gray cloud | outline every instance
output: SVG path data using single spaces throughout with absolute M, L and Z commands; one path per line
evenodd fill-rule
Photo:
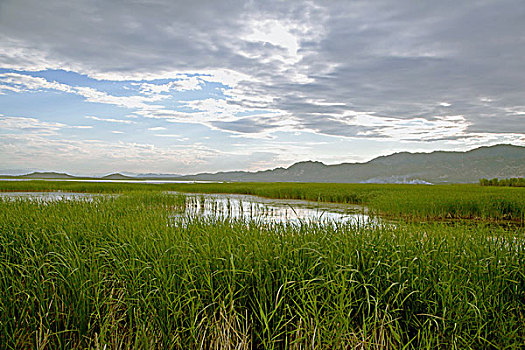
M 271 128 L 275 128 L 279 126 L 271 123 L 264 123 L 260 121 L 249 118 L 243 118 L 236 121 L 229 122 L 217 121 L 212 122 L 211 124 L 219 129 L 232 131 L 240 133 L 248 133 L 246 134 L 255 133 L 259 133 Z
M 237 92 L 228 102 L 249 108 L 257 107 L 280 111 L 301 127 L 323 134 L 350 137 L 384 137 L 383 128 L 345 123 L 341 119 L 348 111 L 370 113 L 379 118 L 411 119 L 422 118 L 432 122 L 441 116 L 462 115 L 466 120 L 464 134 L 456 136 L 444 135 L 441 140 L 462 139 L 473 133 L 525 133 L 525 115 L 514 112 L 522 105 L 525 91 L 525 7 L 520 0 L 415 2 L 411 1 L 369 1 L 291 2 L 271 1 L 248 3 L 241 1 L 87 1 L 83 2 L 9 0 L 0 2 L 0 66 L 20 69 L 61 68 L 73 70 L 97 77 L 148 78 L 179 71 L 231 70 L 244 75 L 234 88 Z M 286 27 L 297 40 L 297 53 L 278 44 L 247 38 L 259 20 L 276 21 Z M 278 128 L 271 120 L 244 117 L 234 121 L 215 121 L 210 124 L 216 128 L 250 134 Z

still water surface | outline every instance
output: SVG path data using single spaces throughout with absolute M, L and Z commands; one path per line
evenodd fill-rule
M 202 217 L 216 219 L 231 219 L 252 220 L 271 223 L 290 223 L 313 222 L 321 223 L 332 222 L 342 222 L 377 223 L 377 219 L 370 217 L 367 208 L 361 206 L 298 200 L 272 199 L 250 195 L 228 194 L 191 194 L 185 193 L 186 199 L 186 208 L 185 213 L 179 216 L 188 218 L 197 217 Z M 171 192 L 177 195 L 181 193 Z
M 226 219 L 253 220 L 265 223 L 301 223 L 305 222 L 328 223 L 345 223 L 350 222 L 363 224 L 372 223 L 378 223 L 378 219 L 370 216 L 366 207 L 354 205 L 318 202 L 299 200 L 271 199 L 250 195 L 228 194 L 198 194 L 174 192 L 166 192 L 169 194 L 186 196 L 186 204 L 184 213 L 174 215 L 175 218 L 189 219 L 199 217 L 221 220 Z M 84 193 L 64 192 L 0 192 L 0 198 L 28 198 L 43 201 L 70 200 L 92 200 L 97 197 L 109 195 Z

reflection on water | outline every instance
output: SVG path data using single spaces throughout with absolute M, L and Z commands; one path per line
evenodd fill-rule
M 293 200 L 270 199 L 248 195 L 224 194 L 186 194 L 186 205 L 185 212 L 175 216 L 185 218 L 202 217 L 214 219 L 226 219 L 253 220 L 268 223 L 298 223 L 311 222 L 322 223 L 333 222 L 378 223 L 377 219 L 370 217 L 367 213 L 367 208 L 361 206 Z

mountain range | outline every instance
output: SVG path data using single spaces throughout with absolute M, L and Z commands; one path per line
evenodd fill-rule
M 264 182 L 269 181 L 290 182 L 324 182 L 351 183 L 355 182 L 378 183 L 467 183 L 478 182 L 480 178 L 497 178 L 520 177 L 525 176 L 525 147 L 510 145 L 497 145 L 488 147 L 481 147 L 465 152 L 436 151 L 431 153 L 415 153 L 403 152 L 377 158 L 365 163 L 345 163 L 333 165 L 326 165 L 320 162 L 310 161 L 296 163 L 289 167 L 255 172 L 234 171 L 211 174 L 207 173 L 181 177 L 178 179 L 217 181 L 241 181 Z
M 323 182 L 346 183 L 412 183 L 416 184 L 435 183 L 469 183 L 478 182 L 480 178 L 502 178 L 525 177 L 525 147 L 512 145 L 496 145 L 487 147 L 481 147 L 465 152 L 436 151 L 431 153 L 416 153 L 402 152 L 376 158 L 364 163 L 345 163 L 333 165 L 328 165 L 315 161 L 305 161 L 296 163 L 286 168 L 281 167 L 262 171 L 251 172 L 243 171 L 233 171 L 180 176 L 176 175 L 150 174 L 141 174 L 137 176 L 125 175 L 118 173 L 107 175 L 99 179 L 129 180 L 135 179 L 198 181 L 264 182 Z M 76 177 L 61 173 L 35 173 L 16 177 L 23 178 L 54 178 L 71 179 Z

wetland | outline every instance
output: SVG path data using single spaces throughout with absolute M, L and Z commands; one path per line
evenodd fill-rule
M 523 219 L 524 193 L 521 188 L 489 188 L 472 185 L 434 186 L 293 184 L 170 184 L 81 183 L 24 181 L 0 183 L 0 263 L 4 272 L 0 278 L 0 342 L 8 348 L 206 348 L 320 348 L 520 348 L 524 345 L 525 256 Z M 395 217 L 395 226 L 386 222 Z

